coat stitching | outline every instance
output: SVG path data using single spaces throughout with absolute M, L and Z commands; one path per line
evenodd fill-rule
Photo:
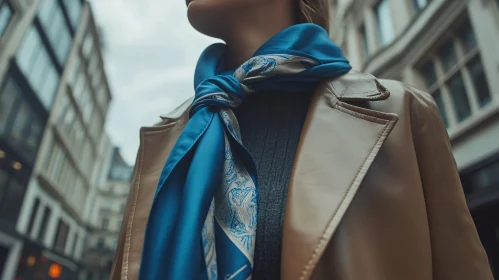
M 322 236 L 319 240 L 307 264 L 303 270 L 301 274 L 300 280 L 305 280 L 310 272 L 310 269 L 317 263 L 319 251 L 323 248 L 325 243 L 329 240 L 329 237 L 334 230 L 334 229 L 338 224 L 339 214 L 346 212 L 347 207 L 353 198 L 356 191 L 360 185 L 360 174 L 367 172 L 367 168 L 374 159 L 374 158 L 388 134 L 395 124 L 397 119 L 395 118 L 388 122 L 385 127 L 378 139 L 369 153 L 364 160 L 364 164 L 358 170 L 354 180 L 348 189 L 348 190 L 339 206 L 335 211 L 329 223 L 329 224 L 323 232 Z

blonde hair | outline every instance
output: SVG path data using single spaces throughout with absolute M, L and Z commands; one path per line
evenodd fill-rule
M 298 23 L 313 23 L 321 26 L 329 32 L 329 0 L 298 0 Z

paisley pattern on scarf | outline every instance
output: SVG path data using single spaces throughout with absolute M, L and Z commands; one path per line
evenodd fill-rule
M 215 202 L 216 201 L 212 200 L 203 228 L 202 233 L 202 239 L 205 259 L 208 279 L 218 279 L 217 272 L 217 266 L 215 245 L 214 210 L 215 206 Z
M 321 81 L 348 72 L 351 68 L 338 47 L 330 41 L 327 32 L 319 26 L 311 24 L 299 24 L 285 29 L 270 39 L 247 61 L 235 70 L 222 73 L 218 70 L 226 46 L 222 44 L 215 44 L 205 50 L 198 62 L 195 75 L 195 98 L 190 111 L 190 119 L 172 150 L 162 171 L 149 217 L 145 236 L 140 275 L 141 280 L 171 279 L 248 280 L 252 275 L 258 211 L 258 187 L 256 167 L 250 155 L 242 143 L 239 125 L 232 109 L 238 107 L 248 95 L 276 89 L 283 91 L 301 91 L 312 90 Z
M 309 58 L 291 55 L 279 54 L 275 54 L 273 55 L 262 55 L 251 58 L 235 71 L 234 75 L 237 79 L 246 83 L 255 81 L 259 79 L 264 79 L 270 76 L 288 74 L 296 74 L 306 70 L 318 64 L 318 62 Z

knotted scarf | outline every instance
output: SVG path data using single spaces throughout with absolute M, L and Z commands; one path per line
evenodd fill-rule
M 220 43 L 209 46 L 202 54 L 197 65 L 194 78 L 195 98 L 190 110 L 190 118 L 166 161 L 159 180 L 146 228 L 140 274 L 140 280 L 218 279 L 251 280 L 256 233 L 258 188 L 256 167 L 250 155 L 242 143 L 237 120 L 231 109 L 239 106 L 247 96 L 261 92 L 277 91 L 281 92 L 301 92 L 312 91 L 320 81 L 346 73 L 351 69 L 348 61 L 343 55 L 340 48 L 331 41 L 326 30 L 315 24 L 299 24 L 290 27 L 275 35 L 260 47 L 251 58 L 234 71 L 220 71 L 220 62 L 225 50 L 225 45 Z

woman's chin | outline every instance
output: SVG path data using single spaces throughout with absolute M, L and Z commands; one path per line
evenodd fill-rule
M 188 4 L 187 15 L 188 19 L 192 27 L 199 32 L 208 36 L 218 38 L 222 32 L 223 26 L 223 18 L 217 15 L 216 10 L 208 5 L 204 5 L 203 1 L 197 0 L 189 0 L 192 1 Z

